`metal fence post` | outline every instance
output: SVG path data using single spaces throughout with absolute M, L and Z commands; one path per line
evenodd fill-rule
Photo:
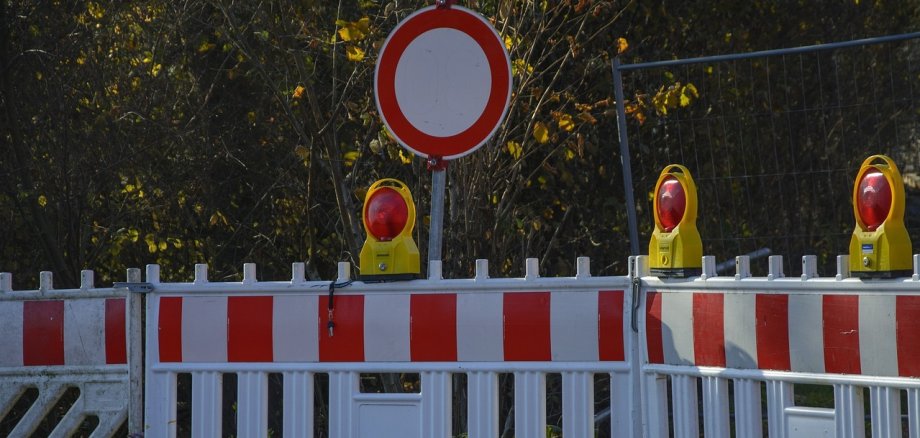
M 143 436 L 144 426 L 143 391 L 144 386 L 143 353 L 144 346 L 143 341 L 143 294 L 134 292 L 129 289 L 126 294 L 126 312 L 127 358 L 129 374 L 128 421 L 128 437 Z M 128 268 L 126 282 L 131 283 L 141 283 L 141 271 L 137 268 Z
M 612 62 L 612 68 L 616 101 L 617 123 L 619 138 L 621 167 L 623 176 L 625 199 L 629 233 L 630 251 L 630 255 L 639 255 L 639 246 L 635 203 L 628 140 L 626 126 L 626 119 L 622 78 L 619 68 L 620 64 L 619 58 L 615 57 Z

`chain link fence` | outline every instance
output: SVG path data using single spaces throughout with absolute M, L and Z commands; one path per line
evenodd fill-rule
M 625 120 L 633 183 L 631 190 L 635 197 L 636 227 L 640 253 L 645 253 L 653 227 L 652 194 L 660 169 L 671 163 L 685 164 L 691 171 L 698 187 L 700 228 L 705 254 L 715 255 L 719 262 L 730 261 L 737 255 L 784 255 L 786 273 L 797 273 L 802 254 L 817 254 L 822 275 L 835 273 L 835 255 L 846 254 L 855 221 L 852 204 L 853 181 L 862 161 L 872 154 L 885 154 L 894 158 L 903 175 L 907 194 L 906 223 L 913 242 L 920 241 L 920 62 L 920 33 L 791 49 L 631 65 L 614 65 L 614 75 L 622 75 L 625 106 L 619 117 Z M 751 264 L 755 276 L 766 273 L 766 261 Z

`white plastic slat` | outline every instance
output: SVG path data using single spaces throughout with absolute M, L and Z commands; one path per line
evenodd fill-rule
M 620 373 L 610 373 L 610 393 L 611 433 L 616 433 L 629 432 L 624 435 L 633 436 L 640 434 L 641 420 L 639 413 L 638 398 L 636 401 L 637 406 L 633 406 L 633 398 L 631 393 L 633 389 L 632 373 L 625 372 Z M 637 397 L 639 391 L 636 390 Z
M 736 379 L 733 381 L 734 397 L 735 429 L 735 436 L 744 437 L 758 438 L 763 436 L 761 413 L 761 399 L 760 382 L 748 379 Z
M 4 418 L 8 412 L 13 406 L 16 400 L 23 394 L 26 389 L 25 385 L 16 382 L 8 381 L 2 381 L 0 384 L 0 418 Z
M 221 436 L 222 426 L 222 377 L 221 373 L 211 371 L 192 373 L 192 437 L 204 437 Z
M 862 388 L 857 387 L 850 385 L 843 385 L 839 384 L 834 386 L 835 402 L 835 416 L 836 436 L 850 438 L 865 438 L 863 394 Z
M 40 424 L 46 415 L 65 392 L 67 388 L 63 384 L 52 384 L 40 385 L 38 388 L 39 393 L 37 398 L 33 404 L 20 420 L 14 429 L 10 433 L 10 437 L 30 436 Z
M 170 372 L 148 372 L 145 377 L 145 426 L 146 436 L 154 436 L 172 438 L 176 437 L 177 399 L 177 374 Z
M 870 387 L 870 402 L 872 437 L 880 437 L 901 438 L 901 415 L 900 390 L 895 388 L 885 387 Z
M 314 374 L 309 372 L 285 372 L 283 376 L 283 435 L 296 437 L 313 438 L 314 398 Z
M 589 372 L 563 372 L 562 377 L 563 428 L 563 437 L 589 437 L 594 435 L 594 374 Z
M 104 412 L 97 415 L 99 422 L 95 430 L 90 436 L 90 438 L 101 438 L 115 436 L 115 433 L 125 421 L 128 415 L 125 410 L 114 412 Z
M 329 437 L 348 438 L 353 437 L 352 428 L 357 419 L 354 417 L 352 407 L 353 405 L 352 400 L 358 389 L 358 374 L 353 372 L 330 372 L 329 377 Z
M 714 377 L 702 377 L 704 433 L 708 437 L 722 437 L 727 438 L 730 436 L 729 427 L 729 410 L 728 389 L 727 380 Z
M 545 409 L 546 399 L 545 373 L 528 371 L 526 372 L 514 372 L 515 402 L 515 435 L 530 438 L 546 438 L 546 413 Z
M 767 394 L 768 436 L 772 438 L 786 437 L 786 416 L 785 412 L 786 408 L 793 406 L 793 384 L 779 381 L 768 381 L 766 384 Z
M 672 401 L 673 423 L 674 427 L 673 436 L 676 438 L 698 438 L 700 435 L 699 431 L 698 410 L 697 377 L 682 375 L 676 375 L 672 377 Z
M 76 402 L 74 407 L 68 410 L 48 436 L 48 438 L 64 438 L 69 437 L 81 423 L 85 414 L 81 409 L 74 408 L 87 397 L 81 392 L 80 396 Z
M 468 434 L 470 438 L 492 438 L 499 435 L 498 412 L 498 374 L 491 372 L 468 372 Z
M 663 375 L 653 374 L 647 374 L 643 380 L 643 388 L 642 392 L 643 402 L 643 406 L 646 420 L 645 422 L 646 436 L 650 438 L 664 438 L 670 436 L 668 423 L 667 388 L 667 377 Z
M 239 372 L 238 377 L 238 417 L 237 432 L 240 437 L 267 437 L 268 425 L 268 374 L 263 372 Z
M 421 372 L 421 387 L 422 395 L 421 406 L 422 436 L 429 437 L 448 437 L 452 435 L 452 374 L 447 372 Z
M 907 402 L 909 438 L 920 438 L 920 389 L 907 389 Z

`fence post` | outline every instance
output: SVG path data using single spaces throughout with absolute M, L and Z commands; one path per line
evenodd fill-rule
M 144 385 L 143 352 L 144 348 L 143 341 L 143 294 L 134 292 L 128 288 L 125 300 L 126 312 L 127 356 L 129 379 L 128 414 L 128 437 L 143 436 L 144 426 L 143 391 Z M 129 283 L 141 283 L 141 271 L 137 268 L 128 268 L 125 279 Z
M 623 176 L 627 218 L 627 222 L 629 230 L 630 255 L 639 255 L 639 244 L 637 228 L 636 210 L 635 206 L 630 158 L 626 122 L 623 86 L 621 73 L 619 69 L 620 65 L 619 57 L 614 57 L 612 64 L 612 68 L 614 83 L 620 151 L 620 157 Z

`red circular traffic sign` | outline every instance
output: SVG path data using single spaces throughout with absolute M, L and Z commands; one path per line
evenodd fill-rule
M 399 23 L 389 35 L 381 48 L 375 72 L 375 97 L 378 110 L 390 132 L 403 147 L 423 157 L 456 158 L 470 153 L 482 146 L 495 132 L 506 114 L 511 95 L 512 81 L 510 59 L 503 42 L 492 25 L 477 13 L 459 6 L 441 9 L 431 6 L 417 11 Z

